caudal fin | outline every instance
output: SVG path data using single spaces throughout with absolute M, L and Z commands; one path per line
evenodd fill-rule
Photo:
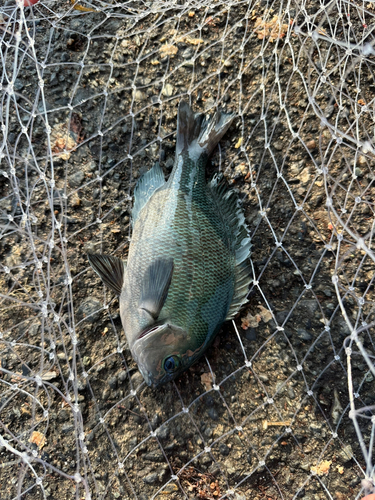
M 184 150 L 198 154 L 204 152 L 210 156 L 217 144 L 224 135 L 230 126 L 235 116 L 235 113 L 225 113 L 219 109 L 210 119 L 206 119 L 204 113 L 198 113 L 194 114 L 188 103 L 182 100 L 179 105 L 178 114 L 177 133 L 176 154 L 181 154 Z

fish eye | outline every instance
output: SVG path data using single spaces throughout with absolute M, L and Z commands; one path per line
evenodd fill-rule
M 179 360 L 177 356 L 168 356 L 164 361 L 164 368 L 167 373 L 172 373 L 176 371 L 178 369 L 179 365 Z

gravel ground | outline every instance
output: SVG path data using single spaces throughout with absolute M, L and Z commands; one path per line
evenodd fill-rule
M 342 347 L 353 326 L 359 330 L 360 345 L 370 357 L 375 354 L 370 325 L 374 319 L 373 287 L 374 264 L 370 253 L 374 211 L 374 156 L 372 150 L 373 54 L 349 48 L 362 41 L 372 42 L 373 16 L 370 7 L 330 2 L 323 8 L 312 2 L 262 2 L 222 2 L 97 4 L 99 12 L 75 11 L 69 2 L 46 1 L 20 13 L 9 4 L 0 18 L 2 62 L 2 147 L 0 175 L 0 256 L 1 456 L 0 480 L 2 498 L 53 499 L 204 499 L 266 500 L 300 498 L 306 500 L 361 498 L 361 481 L 369 471 L 349 414 L 348 359 L 357 408 L 374 405 L 374 378 L 354 342 L 351 354 Z M 206 356 L 174 382 L 154 391 L 145 385 L 128 350 L 115 299 L 88 265 L 86 252 L 103 252 L 126 258 L 130 237 L 131 196 L 138 178 L 158 159 L 167 177 L 174 161 L 177 106 L 182 97 L 189 100 L 196 111 L 212 112 L 218 105 L 239 115 L 211 159 L 206 178 L 222 169 L 229 184 L 239 193 L 252 235 L 254 276 L 247 306 L 232 323 L 226 323 Z M 371 434 L 370 410 L 356 420 L 367 448 Z

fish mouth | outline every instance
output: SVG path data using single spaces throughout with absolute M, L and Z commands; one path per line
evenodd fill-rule
M 146 329 L 142 332 L 141 333 L 136 340 L 140 340 L 140 339 L 150 335 L 151 334 L 155 332 L 165 328 L 166 327 L 168 327 L 168 325 L 162 324 L 160 325 L 155 325 Z

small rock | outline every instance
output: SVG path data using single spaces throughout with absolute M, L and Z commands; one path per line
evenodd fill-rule
M 115 377 L 111 377 L 108 382 L 109 385 L 112 390 L 115 390 L 117 386 L 117 378 Z
M 296 396 L 294 391 L 293 388 L 289 387 L 287 391 L 288 397 L 291 399 L 295 399 Z
M 154 462 L 164 462 L 165 460 L 163 453 L 159 450 L 154 450 L 154 451 L 144 454 L 143 457 L 146 460 Z
M 156 428 L 157 427 L 161 424 L 162 420 L 161 414 L 158 412 L 157 411 L 150 421 L 152 428 Z
M 68 180 L 71 187 L 80 187 L 85 177 L 84 173 L 80 170 L 69 176 Z
M 194 54 L 194 50 L 190 48 L 186 48 L 182 54 L 182 57 L 185 59 L 190 59 Z
M 222 455 L 224 456 L 228 456 L 230 452 L 230 448 L 224 443 L 221 443 L 219 446 L 219 450 Z
M 246 330 L 245 337 L 247 340 L 251 341 L 255 341 L 257 338 L 256 332 L 255 328 L 248 328 L 250 329 Z
M 204 435 L 208 438 L 210 438 L 211 437 L 213 433 L 211 428 L 207 427 L 206 428 L 204 431 Z
M 102 305 L 97 299 L 93 298 L 89 298 L 84 300 L 78 309 L 77 316 L 78 320 L 87 319 L 91 324 L 99 320 L 100 314 L 100 310 Z
M 271 145 L 275 148 L 274 149 L 278 151 L 282 151 L 284 146 L 282 142 L 280 141 L 276 141 Z
M 311 177 L 308 166 L 307 168 L 306 166 L 302 171 L 298 177 L 301 181 L 304 184 L 308 183 L 310 180 Z
M 218 413 L 215 408 L 211 408 L 208 410 L 208 414 L 211 419 L 215 421 L 218 420 Z
M 105 388 L 102 393 L 102 397 L 100 398 L 104 401 L 107 401 L 109 399 L 110 395 L 110 390 L 109 388 Z
M 168 170 L 172 169 L 174 164 L 174 159 L 170 157 L 170 158 L 167 159 L 165 166 Z
M 17 91 L 19 91 L 23 89 L 24 87 L 23 83 L 19 80 L 16 80 L 14 84 L 14 89 Z
M 137 102 L 144 100 L 145 96 L 145 94 L 139 90 L 136 90 L 133 95 L 134 95 L 134 96 L 135 101 L 139 101 Z
M 90 366 L 91 362 L 91 358 L 87 356 L 84 356 L 82 361 L 84 366 L 86 366 L 84 367 Z
M 313 150 L 316 149 L 317 145 L 315 140 L 313 139 L 309 141 L 306 144 L 306 145 L 309 150 Z
M 299 338 L 304 341 L 308 341 L 312 339 L 312 335 L 304 329 L 300 328 L 297 329 L 297 334 L 298 338 Z
M 67 434 L 73 431 L 74 430 L 74 426 L 71 422 L 67 422 L 62 425 L 61 429 L 63 433 Z
M 143 478 L 143 481 L 147 484 L 154 484 L 158 482 L 159 481 L 159 477 L 158 473 L 151 473 Z
M 123 384 L 128 377 L 128 374 L 126 370 L 122 370 L 118 375 L 118 382 L 119 384 Z
M 136 388 L 140 386 L 144 381 L 143 377 L 140 372 L 136 371 L 131 377 L 131 383 L 134 388 Z
M 168 439 L 169 435 L 169 429 L 167 425 L 163 425 L 156 430 L 156 436 L 160 439 L 164 440 Z
M 349 444 L 345 446 L 338 452 L 338 455 L 340 458 L 344 463 L 350 461 L 353 457 L 353 450 L 350 444 Z
M 166 84 L 163 89 L 161 94 L 167 97 L 171 97 L 173 95 L 174 89 L 172 85 L 170 84 Z

